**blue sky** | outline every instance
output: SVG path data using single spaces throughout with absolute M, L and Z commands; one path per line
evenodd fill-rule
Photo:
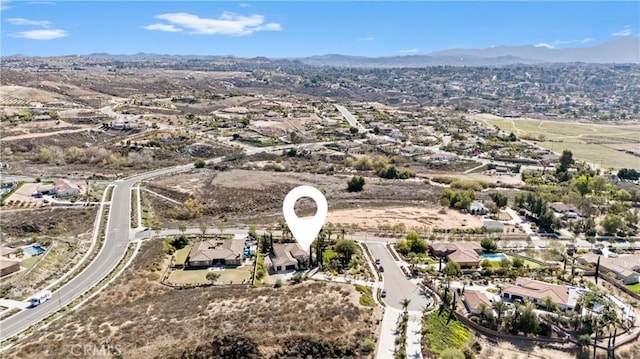
M 231 2 L 209 1 L 0 1 L 1 55 L 21 54 L 42 56 L 86 54 L 101 52 L 116 54 L 131 54 L 140 52 L 164 54 L 293 57 L 332 54 L 371 56 L 387 56 L 422 53 L 460 47 L 477 48 L 501 45 L 535 45 L 559 48 L 595 45 L 625 35 L 638 36 L 640 28 L 640 2 L 550 2 L 542 1 L 498 2 L 354 1 L 277 1 Z

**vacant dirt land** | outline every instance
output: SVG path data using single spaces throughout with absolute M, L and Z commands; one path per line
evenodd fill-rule
M 84 307 L 65 316 L 47 327 L 35 332 L 30 338 L 3 354 L 5 358 L 40 358 L 46 350 L 51 358 L 65 358 L 73 356 L 73 349 L 87 344 L 101 348 L 109 345 L 119 348 L 123 358 L 174 358 L 178 357 L 205 358 L 241 357 L 246 358 L 289 358 L 294 357 L 359 358 L 362 344 L 366 338 L 376 339 L 382 312 L 376 308 L 361 307 L 358 303 L 358 294 L 353 286 L 318 282 L 307 282 L 297 285 L 285 285 L 281 288 L 264 287 L 254 288 L 238 285 L 175 290 L 146 279 L 156 263 L 162 261 L 160 241 L 146 242 L 131 267 L 106 290 Z M 232 348 L 236 356 L 225 355 L 227 348 Z M 222 343 L 222 348 L 210 343 Z
M 402 224 L 408 229 L 415 228 L 432 228 L 436 227 L 441 229 L 458 228 L 464 223 L 466 227 L 471 228 L 482 227 L 482 222 L 479 217 L 468 214 L 463 214 L 454 210 L 448 210 L 443 214 L 439 213 L 440 208 L 402 207 L 390 207 L 386 208 L 375 208 L 349 209 L 330 211 L 326 221 L 328 223 L 347 225 L 351 226 L 355 225 L 361 228 L 378 228 L 382 226 L 394 226 Z
M 46 208 L 30 210 L 14 210 L 1 212 L 2 222 L 2 226 L 0 226 L 0 233 L 4 243 L 12 239 L 21 239 L 35 234 L 39 236 L 82 237 L 83 239 L 91 235 L 97 212 L 98 206 L 92 207 L 76 207 L 54 208 Z
M 376 178 L 367 178 L 364 192 L 350 193 L 346 191 L 348 176 L 334 176 L 299 173 L 238 170 L 217 171 L 208 169 L 203 169 L 187 174 L 162 178 L 148 183 L 147 187 L 151 190 L 181 203 L 191 197 L 201 201 L 203 217 L 215 220 L 224 217 L 229 225 L 238 224 L 259 224 L 272 223 L 282 218 L 282 202 L 289 191 L 300 185 L 312 185 L 324 191 L 329 207 L 329 212 L 368 208 L 406 207 L 431 208 L 439 197 L 441 189 L 418 181 L 383 180 Z M 174 210 L 182 210 L 182 206 L 152 194 L 145 193 L 145 197 L 150 203 L 153 211 L 167 227 L 177 227 L 179 222 L 167 214 Z M 311 200 L 298 202 L 296 209 L 298 215 L 313 215 L 315 211 L 315 203 Z M 418 214 L 414 221 L 418 221 L 423 214 Z M 197 226 L 198 220 L 192 220 L 193 224 Z

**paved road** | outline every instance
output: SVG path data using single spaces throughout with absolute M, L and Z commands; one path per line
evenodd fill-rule
M 335 104 L 335 106 L 342 115 L 348 122 L 351 127 L 356 127 L 359 131 L 360 132 L 365 132 L 367 131 L 357 120 L 345 107 L 341 105 Z
M 409 281 L 383 243 L 367 243 L 374 259 L 381 259 L 381 264 L 384 268 L 383 276 L 384 288 L 387 292 L 387 297 L 383 299 L 387 305 L 397 309 L 402 309 L 401 302 L 405 297 L 411 300 L 408 309 L 411 311 L 420 311 L 423 307 L 427 305 L 427 297 L 420 294 L 420 289 L 414 284 Z
M 111 208 L 109 212 L 107 231 L 103 247 L 93 261 L 78 275 L 54 293 L 51 300 L 37 307 L 19 312 L 0 322 L 0 342 L 16 335 L 55 312 L 95 286 L 110 273 L 124 255 L 130 240 L 130 201 L 131 188 L 139 181 L 162 175 L 187 171 L 193 168 L 193 164 L 178 166 L 151 171 L 122 180 L 116 181 L 112 197 Z M 280 151 L 293 146 L 286 145 L 267 148 L 249 149 L 246 154 L 252 154 L 261 152 Z M 207 161 L 211 163 L 222 162 L 223 156 Z

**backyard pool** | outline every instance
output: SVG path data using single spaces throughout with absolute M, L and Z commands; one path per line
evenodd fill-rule
M 500 261 L 503 259 L 509 259 L 509 257 L 503 253 L 489 253 L 485 254 L 481 254 L 480 256 L 481 260 L 488 259 L 486 260 L 493 261 Z
M 36 243 L 23 249 L 24 251 L 25 252 L 31 256 L 35 256 L 40 255 L 46 251 L 47 250 L 40 245 Z

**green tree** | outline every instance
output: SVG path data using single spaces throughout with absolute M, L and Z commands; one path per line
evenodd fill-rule
M 500 300 L 493 302 L 492 307 L 497 313 L 498 315 L 498 320 L 500 320 L 502 316 L 502 315 L 507 309 L 507 305 L 504 301 Z
M 359 192 L 363 190 L 364 188 L 365 182 L 365 178 L 361 176 L 353 176 L 352 178 L 348 180 L 347 184 L 348 188 L 347 187 L 348 192 Z
M 410 248 L 410 252 L 418 254 L 422 253 L 426 253 L 428 246 L 425 240 L 418 235 L 415 231 L 412 231 L 407 234 L 405 238 Z
M 512 260 L 512 266 L 515 268 L 520 268 L 524 266 L 524 261 L 522 258 L 518 257 L 513 257 Z
M 396 246 L 397 251 L 403 255 L 408 255 L 411 251 L 411 247 L 409 243 L 410 242 L 405 239 L 401 239 L 397 241 Z
M 353 127 L 353 126 L 349 128 L 349 132 L 353 135 L 358 134 L 359 131 L 357 127 Z
M 607 234 L 615 235 L 619 229 L 624 228 L 624 219 L 620 216 L 616 214 L 609 213 L 602 219 L 601 224 L 603 228 Z
M 344 268 L 351 260 L 352 256 L 358 252 L 358 245 L 354 241 L 350 240 L 343 239 L 337 241 L 335 247 L 335 252 L 341 257 L 343 266 Z
M 554 311 L 557 307 L 556 303 L 553 300 L 550 296 L 547 296 L 543 298 L 542 303 L 544 307 L 545 307 L 547 311 Z
M 489 193 L 489 195 L 492 200 L 496 205 L 498 208 L 502 208 L 507 206 L 508 202 L 508 197 L 502 193 L 498 192 L 493 192 Z
M 213 284 L 219 279 L 220 275 L 220 274 L 213 271 L 209 271 L 206 275 L 206 279 L 212 284 Z
M 461 268 L 459 264 L 455 262 L 451 261 L 448 261 L 446 265 L 444 271 L 444 273 L 448 276 L 457 276 L 461 274 L 462 274 Z
M 563 150 L 563 151 L 559 159 L 559 165 L 558 169 L 560 172 L 564 172 L 568 171 L 568 170 L 574 162 L 572 152 L 569 150 Z
M 581 196 L 583 196 L 583 197 L 591 192 L 590 181 L 590 177 L 584 174 L 583 174 L 573 179 L 573 185 Z
M 513 320 L 513 326 L 515 330 L 523 332 L 525 335 L 530 333 L 534 333 L 538 330 L 539 322 L 537 315 L 535 311 L 535 306 L 531 303 L 528 302 L 524 305 L 518 306 L 517 310 L 519 315 Z
M 485 252 L 489 253 L 493 253 L 497 251 L 498 247 L 496 241 L 489 238 L 485 238 L 481 240 L 481 246 L 484 250 Z

